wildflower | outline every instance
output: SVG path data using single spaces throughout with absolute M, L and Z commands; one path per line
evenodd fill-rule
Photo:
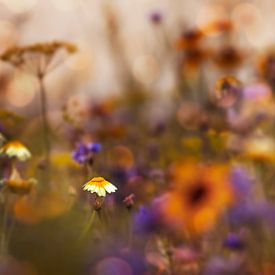
M 239 201 L 243 201 L 250 197 L 252 189 L 253 183 L 253 178 L 244 167 L 240 166 L 237 166 L 233 167 L 230 173 L 231 183 L 235 196 L 235 198 Z
M 95 153 L 98 153 L 101 149 L 101 144 L 97 143 L 89 143 L 87 144 L 83 143 L 79 143 L 74 151 L 73 150 L 72 157 L 73 159 L 80 164 L 90 163 L 93 161 L 93 157 Z
M 243 262 L 242 258 L 226 258 L 218 256 L 214 256 L 210 258 L 206 264 L 202 273 L 204 275 L 212 275 L 231 274 L 247 274 L 245 270 L 243 270 Z
M 21 161 L 25 161 L 31 157 L 31 154 L 29 150 L 20 142 L 16 140 L 6 143 L 0 150 L 0 154 L 4 154 L 8 156 L 9 158 L 13 158 L 14 157 Z
M 229 180 L 228 167 L 222 164 L 218 164 L 209 166 L 202 166 L 194 162 L 190 161 L 177 164 L 172 169 L 171 173 L 172 185 L 173 183 L 172 189 L 167 195 L 164 206 L 161 211 L 164 213 L 165 219 L 178 229 L 186 230 L 190 233 L 199 233 L 208 229 L 214 225 L 219 215 L 231 203 L 233 195 Z
M 121 258 L 117 257 L 106 257 L 97 263 L 94 269 L 90 270 L 93 271 L 89 274 L 106 274 L 121 275 L 119 274 L 129 275 L 134 274 L 131 266 L 127 261 Z
M 260 75 L 261 76 L 265 79 L 273 86 L 274 86 L 275 82 L 275 54 L 274 50 L 270 50 L 268 53 L 261 57 L 260 58 L 258 64 L 258 71 Z
M 4 180 L 4 182 L 11 192 L 24 194 L 29 192 L 36 182 L 36 180 L 32 178 L 26 180 L 22 178 L 17 169 L 15 168 L 13 168 L 11 174 L 8 179 Z
M 129 210 L 133 207 L 134 203 L 135 196 L 132 192 L 131 194 L 125 197 L 123 201 L 123 202 Z
M 153 24 L 157 24 L 156 25 L 161 23 L 163 18 L 161 13 L 156 11 L 154 13 L 153 11 L 150 15 L 150 20 Z
M 242 88 L 241 83 L 239 80 L 232 76 L 221 77 L 216 83 L 215 92 L 218 107 L 219 106 L 225 108 L 231 107 L 233 105 L 237 102 L 241 95 Z
M 222 34 L 227 34 L 231 32 L 233 27 L 232 23 L 230 21 L 224 20 L 220 20 L 216 21 L 212 21 L 208 23 L 201 27 L 203 33 L 208 36 L 214 36 Z
M 273 139 L 273 138 L 266 136 L 262 135 L 256 136 L 251 137 L 245 141 L 243 148 L 243 155 L 248 158 L 250 159 L 263 161 L 267 161 L 274 162 L 275 160 L 275 143 Z
M 227 248 L 229 248 L 233 250 L 241 250 L 244 246 L 244 244 L 240 237 L 236 234 L 235 233 L 232 233 L 228 234 L 228 235 L 223 242 L 223 246 Z
M 194 48 L 203 37 L 203 35 L 201 31 L 197 29 L 191 29 L 182 33 L 181 37 L 178 39 L 177 43 L 177 47 L 180 49 L 190 49 Z
M 154 232 L 157 228 L 157 220 L 154 211 L 149 207 L 147 207 L 141 206 L 139 210 L 134 216 L 134 223 L 135 231 L 141 233 L 147 233 Z
M 151 204 L 144 206 L 140 206 L 138 212 L 134 213 L 133 219 L 134 231 L 138 233 L 154 233 L 162 229 L 164 225 L 163 222 L 160 209 L 161 209 L 161 205 L 165 202 L 165 196 L 161 196 L 156 198 L 151 202 Z
M 226 45 L 218 50 L 214 55 L 213 57 L 214 61 L 219 68 L 227 70 L 228 69 L 229 70 L 234 69 L 240 66 L 243 60 L 243 57 L 241 52 L 237 49 L 232 46 L 230 46 Z
M 113 184 L 109 182 L 102 177 L 95 177 L 93 178 L 83 186 L 83 190 L 93 193 L 95 193 L 99 196 L 105 197 L 106 196 L 106 192 L 109 193 L 115 192 L 117 189 L 117 187 L 113 185 Z

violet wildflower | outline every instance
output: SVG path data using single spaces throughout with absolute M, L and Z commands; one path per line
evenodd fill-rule
M 156 212 L 152 207 L 147 207 L 141 206 L 139 210 L 134 216 L 134 230 L 139 233 L 150 233 L 154 231 L 158 228 L 158 215 Z
M 159 24 L 161 23 L 163 18 L 161 13 L 157 11 L 155 11 L 151 13 L 150 16 L 150 21 L 155 24 Z
M 244 243 L 238 235 L 234 233 L 229 233 L 223 242 L 223 246 L 230 249 L 235 250 L 240 250 L 244 248 Z
M 230 175 L 231 181 L 232 186 L 235 194 L 235 198 L 239 201 L 240 201 L 244 200 L 250 196 L 252 187 L 253 181 L 252 177 L 249 174 L 247 170 L 243 167 L 239 166 L 235 166 L 231 171 Z
M 236 259 L 238 258 L 232 259 L 228 259 L 221 257 L 217 256 L 213 256 L 207 263 L 202 274 L 205 275 L 238 275 L 245 274 L 247 273 L 243 273 L 243 271 L 241 267 L 241 259 Z
M 83 143 L 79 143 L 74 151 L 73 150 L 72 157 L 73 159 L 80 164 L 83 164 L 92 163 L 94 155 L 94 154 L 98 153 L 101 149 L 101 144 L 97 143 L 87 143 L 89 144 Z

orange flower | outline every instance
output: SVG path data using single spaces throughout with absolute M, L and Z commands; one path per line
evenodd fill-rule
M 219 215 L 232 201 L 232 193 L 228 176 L 228 168 L 226 165 L 220 164 L 205 166 L 200 165 L 192 161 L 176 164 L 172 169 L 172 174 L 171 172 L 173 186 L 171 191 L 167 194 L 165 206 L 162 209 L 166 220 L 181 229 L 190 233 L 200 233 L 212 227 L 215 223 Z
M 203 37 L 203 35 L 201 31 L 197 29 L 190 29 L 190 30 L 183 32 L 181 36 L 176 42 L 176 47 L 179 49 L 189 49 L 194 47 L 197 46 L 198 42 L 200 42 Z

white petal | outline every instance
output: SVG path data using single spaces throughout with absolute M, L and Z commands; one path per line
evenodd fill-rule
M 108 184 L 104 187 L 107 192 L 110 193 L 115 192 L 117 189 L 117 187 L 110 183 Z
M 97 196 L 101 196 L 105 197 L 106 195 L 105 189 L 103 187 L 99 187 L 99 190 L 97 194 L 99 195 Z

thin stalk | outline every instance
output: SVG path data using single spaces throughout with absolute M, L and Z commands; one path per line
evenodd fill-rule
M 90 229 L 94 221 L 95 216 L 95 212 L 97 211 L 93 210 L 91 215 L 88 221 L 82 231 L 79 237 L 79 241 L 83 239 L 86 236 Z
M 9 204 L 9 199 L 8 195 L 7 195 L 4 207 L 3 219 L 2 224 L 1 240 L 0 247 L 1 251 L 1 255 L 5 255 L 7 251 L 7 243 L 6 234 L 8 218 Z
M 50 139 L 49 135 L 50 131 L 49 123 L 47 115 L 48 108 L 46 91 L 44 86 L 43 79 L 43 75 L 39 77 L 40 93 L 41 113 L 42 118 L 43 136 L 44 142 L 45 158 L 47 166 L 48 168 L 50 164 L 50 154 L 51 148 Z
M 131 210 L 127 211 L 129 212 L 128 227 L 128 247 L 130 251 L 132 249 L 133 239 L 133 228 L 131 216 Z

